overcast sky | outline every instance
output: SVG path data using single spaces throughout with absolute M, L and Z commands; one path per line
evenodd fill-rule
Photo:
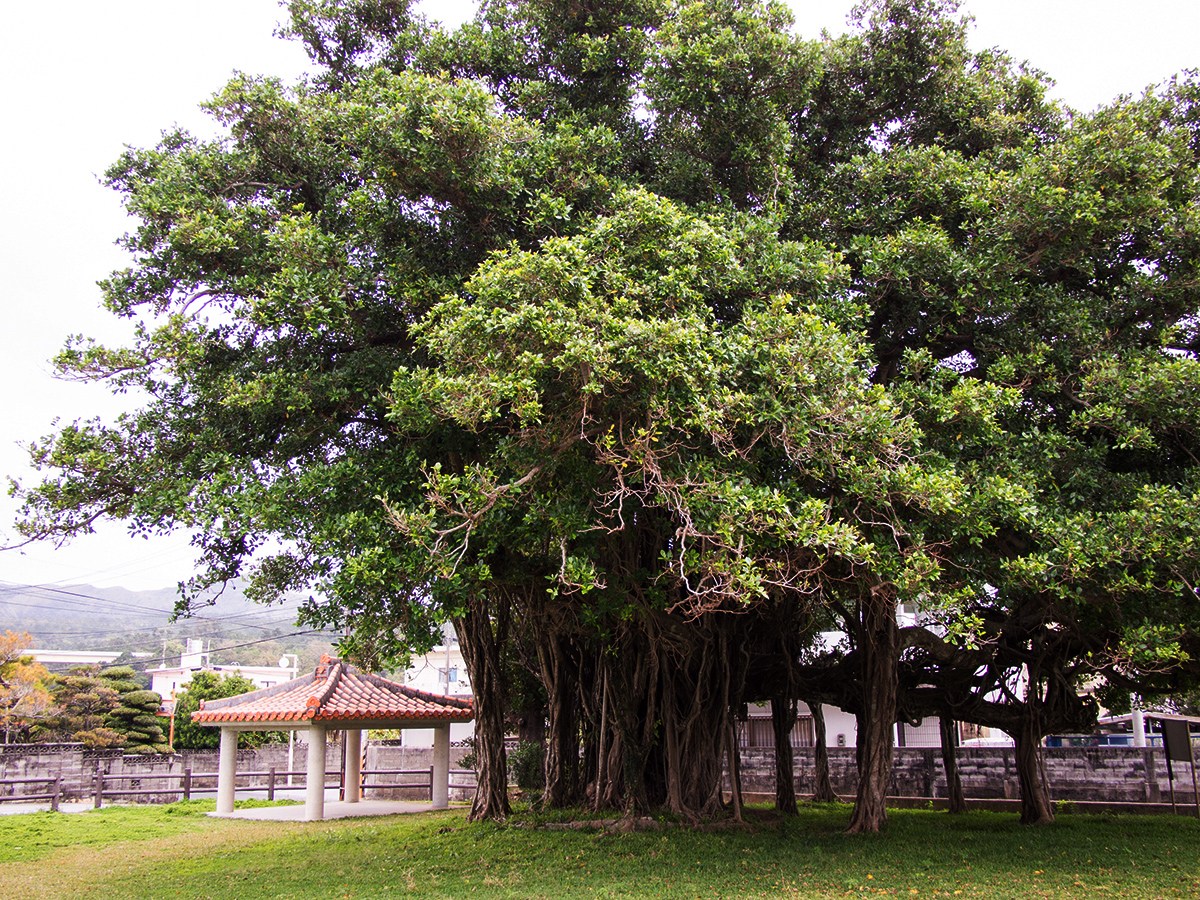
M 0 299 L 4 313 L 0 349 L 0 475 L 35 482 L 19 444 L 50 432 L 53 420 L 115 415 L 130 399 L 109 397 L 101 388 L 54 381 L 48 362 L 71 332 L 115 343 L 127 332 L 99 308 L 96 281 L 127 262 L 113 242 L 129 228 L 115 195 L 98 184 L 98 177 L 126 146 L 152 146 L 162 130 L 177 123 L 203 136 L 215 133 L 197 105 L 220 88 L 235 69 L 294 79 L 308 64 L 301 47 L 271 36 L 283 13 L 273 0 L 65 0 L 56 4 L 11 3 L 5 11 L 4 51 L 0 56 L 0 119 L 8 136 L 0 144 L 0 170 L 6 174 L 0 230 Z M 1137 93 L 1183 69 L 1200 66 L 1200 5 L 1194 0 L 968 0 L 963 7 L 976 18 L 971 39 L 973 47 L 999 46 L 1050 74 L 1058 82 L 1054 94 L 1077 109 L 1090 110 L 1122 93 Z M 170 585 L 191 575 L 191 553 L 184 538 L 148 541 L 128 538 L 119 524 L 60 549 L 44 545 L 0 553 L 0 582 L 47 584 L 86 583 L 144 589 Z M 801 35 L 842 32 L 852 3 L 845 0 L 792 1 Z M 460 0 L 424 0 L 424 11 L 449 24 L 470 16 L 474 4 Z M 13 540 L 14 501 L 0 499 L 0 546 Z

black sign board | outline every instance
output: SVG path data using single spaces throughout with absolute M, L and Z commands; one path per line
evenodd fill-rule
M 1184 720 L 1174 720 L 1160 719 L 1167 766 L 1173 812 L 1177 811 L 1176 806 L 1174 781 L 1175 777 L 1172 766 L 1172 761 L 1186 761 L 1191 764 L 1193 787 L 1193 796 L 1198 816 L 1200 816 L 1200 791 L 1197 787 L 1196 767 L 1190 742 L 1189 723 Z
M 1166 755 L 1169 760 L 1190 762 L 1193 758 L 1190 742 L 1188 721 L 1179 720 L 1164 720 L 1161 723 L 1164 744 Z

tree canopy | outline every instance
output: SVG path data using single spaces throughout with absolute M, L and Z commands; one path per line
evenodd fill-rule
M 156 148 L 128 151 L 106 175 L 141 224 L 125 241 L 135 261 L 102 285 L 108 308 L 139 323 L 134 345 L 115 349 L 74 339 L 58 360 L 64 374 L 145 391 L 145 407 L 113 423 L 75 422 L 31 448 L 46 480 L 23 491 L 26 535 L 61 538 L 86 533 L 98 517 L 125 519 L 136 532 L 192 527 L 208 584 L 247 575 L 259 600 L 314 588 L 304 620 L 351 630 L 344 649 L 368 665 L 431 646 L 439 621 L 455 622 L 478 701 L 481 780 L 473 815 L 504 816 L 502 647 L 517 632 L 548 697 L 547 802 L 667 808 L 694 820 L 722 808 L 721 766 L 737 771 L 733 716 L 744 700 L 829 699 L 858 715 L 860 784 L 852 831 L 882 827 L 894 721 L 933 713 L 999 726 L 1018 738 L 1025 821 L 1051 818 L 1031 749 L 1050 729 L 1087 726 L 1095 707 L 1084 691 L 1164 693 L 1195 678 L 1200 623 L 1197 502 L 1200 92 L 1190 76 L 1084 115 L 1047 100 L 1047 78 L 994 49 L 973 53 L 952 0 L 867 0 L 850 35 L 822 41 L 794 35 L 784 6 L 750 0 L 485 1 L 475 22 L 443 32 L 398 0 L 293 0 L 290 33 L 306 44 L 321 73 L 300 85 L 238 75 L 208 106 L 227 134 L 213 143 L 172 132 Z M 818 626 L 844 630 L 849 650 L 814 658 L 804 650 Z M 917 623 L 899 627 L 898 602 L 920 610 Z
M 220 747 L 220 729 L 194 724 L 191 719 L 192 714 L 200 709 L 201 701 L 233 697 L 256 690 L 257 686 L 249 679 L 239 674 L 224 675 L 210 671 L 198 671 L 176 696 L 173 716 L 174 733 L 173 750 L 214 750 Z M 275 743 L 285 740 L 283 732 L 246 732 L 238 734 L 238 743 L 245 748 L 252 748 L 267 743 Z
M 52 699 L 48 689 L 52 680 L 51 673 L 31 657 L 21 653 L 31 645 L 29 633 L 17 633 L 6 629 L 0 640 L 0 722 L 4 730 L 4 744 L 10 743 L 15 733 L 18 742 L 39 726 L 52 711 Z
M 145 690 L 136 680 L 133 668 L 126 666 L 79 665 L 73 667 L 64 675 L 51 676 L 51 693 L 54 704 L 35 731 L 36 739 L 44 741 L 78 741 L 91 748 L 121 747 L 132 753 L 150 754 L 168 751 L 167 736 L 157 715 L 163 698 L 156 692 Z

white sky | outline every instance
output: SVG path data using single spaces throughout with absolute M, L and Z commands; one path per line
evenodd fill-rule
M 57 3 L 10 3 L 3 12 L 4 46 L 0 58 L 0 117 L 8 137 L 0 141 L 0 171 L 8 173 L 0 222 L 0 299 L 4 313 L 0 341 L 0 475 L 36 482 L 18 445 L 51 431 L 52 420 L 115 415 L 131 399 L 109 397 L 102 388 L 54 381 L 48 362 L 71 332 L 116 343 L 126 331 L 99 308 L 97 281 L 127 262 L 112 242 L 129 228 L 115 195 L 96 181 L 126 145 L 152 146 L 162 130 L 177 123 L 201 135 L 213 132 L 196 105 L 219 89 L 235 69 L 294 78 L 308 63 L 300 46 L 271 37 L 282 13 L 273 0 L 66 0 Z M 1137 93 L 1183 69 L 1200 66 L 1200 4 L 1193 0 L 1039 0 L 967 0 L 963 7 L 976 17 L 971 40 L 974 47 L 998 46 L 1048 72 L 1057 82 L 1056 95 L 1078 109 L 1089 110 L 1121 93 Z M 60 549 L 45 545 L 0 553 L 0 582 L 113 584 L 141 590 L 170 585 L 190 575 L 192 555 L 184 537 L 150 541 L 130 538 L 119 524 Z M 851 1 L 792 2 L 801 35 L 843 31 Z M 449 23 L 460 21 L 474 8 L 468 0 L 422 0 L 426 12 Z M 14 501 L 0 497 L 0 546 L 13 540 Z

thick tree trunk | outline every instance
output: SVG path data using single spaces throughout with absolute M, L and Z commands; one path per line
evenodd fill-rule
M 644 619 L 631 625 L 625 632 L 621 656 L 607 659 L 612 737 L 619 740 L 623 757 L 622 776 L 628 813 L 640 811 L 647 805 L 661 805 L 692 823 L 720 816 L 724 810 L 723 787 L 729 740 L 726 734 L 729 710 L 737 707 L 747 656 L 729 634 L 733 627 L 729 620 L 694 623 L 658 612 L 648 612 Z M 610 764 L 607 771 L 611 779 L 616 773 Z
M 741 786 L 740 759 L 735 718 L 730 713 L 725 730 L 728 758 L 728 767 L 731 789 L 731 803 L 733 810 L 733 820 L 739 823 L 743 822 L 743 802 Z
M 627 815 L 640 815 L 651 807 L 646 781 L 646 771 L 655 737 L 651 723 L 659 722 L 659 666 L 657 652 L 652 642 L 645 641 L 631 626 L 619 637 L 619 653 L 608 666 L 610 677 L 609 699 L 611 706 L 612 747 L 606 771 L 609 784 L 599 786 L 603 794 L 614 802 L 621 797 Z M 617 791 L 612 783 L 620 780 L 621 792 Z
M 878 832 L 887 824 L 886 797 L 891 778 L 893 758 L 893 730 L 897 708 L 896 686 L 897 682 L 898 648 L 895 591 L 889 583 L 874 587 L 860 597 L 860 638 L 858 648 L 862 655 L 862 683 L 863 695 L 858 715 L 857 749 L 859 785 L 848 833 Z
M 601 673 L 597 667 L 595 658 L 590 650 L 586 654 L 581 651 L 577 668 L 578 686 L 576 697 L 578 716 L 579 761 L 577 768 L 577 781 L 575 789 L 578 804 L 591 805 L 594 801 L 593 787 L 600 765 L 600 753 L 599 740 L 601 711 L 603 695 Z
M 814 723 L 814 792 L 811 798 L 813 802 L 831 803 L 839 800 L 831 785 L 827 747 L 827 733 L 822 703 L 817 702 L 808 702 Z
M 596 809 L 610 808 L 615 809 L 621 807 L 624 794 L 623 764 L 624 758 L 621 734 L 611 728 L 602 762 L 603 777 L 597 786 L 596 799 Z
M 598 728 L 598 738 L 595 785 L 593 801 L 593 809 L 599 811 L 604 801 L 604 787 L 608 782 L 607 772 L 608 768 L 608 711 L 608 684 L 607 671 L 601 666 L 597 666 L 597 678 L 600 685 L 600 701 L 597 708 Z
M 579 734 L 575 703 L 578 689 L 578 671 L 565 645 L 566 639 L 552 636 L 546 646 L 539 648 L 548 700 L 548 742 L 545 765 L 545 792 L 544 803 L 551 808 L 563 808 L 578 801 Z
M 539 702 L 517 711 L 518 741 L 522 743 L 540 744 L 546 741 L 546 708 Z
M 469 821 L 490 820 L 504 821 L 510 813 L 507 788 L 507 763 L 504 742 L 504 678 L 499 642 L 495 633 L 486 598 L 472 597 L 463 615 L 454 622 L 472 686 L 475 710 L 475 753 L 477 760 L 477 787 L 469 817 Z M 504 620 L 506 611 L 500 601 L 500 638 L 504 638 Z
M 714 818 L 722 812 L 722 785 L 724 772 L 728 770 L 735 792 L 740 788 L 736 764 L 737 743 L 730 735 L 728 673 L 723 656 L 710 645 L 702 648 L 692 659 L 678 658 L 675 664 L 661 668 L 661 760 L 666 783 L 664 801 L 668 809 L 692 822 Z
M 1014 736 L 1017 768 L 1021 802 L 1021 823 L 1030 825 L 1051 824 L 1055 819 L 1047 787 L 1043 778 L 1039 758 L 1041 735 L 1032 722 L 1030 716 L 1024 716 Z
M 957 745 L 954 719 L 942 714 L 939 718 L 939 724 L 943 765 L 946 778 L 949 805 L 947 810 L 953 814 L 965 813 L 967 808 L 957 761 Z
M 794 768 L 794 757 L 791 739 L 791 733 L 796 722 L 797 700 L 781 694 L 772 698 L 772 721 L 775 750 L 775 810 L 784 815 L 798 815 L 795 787 Z

